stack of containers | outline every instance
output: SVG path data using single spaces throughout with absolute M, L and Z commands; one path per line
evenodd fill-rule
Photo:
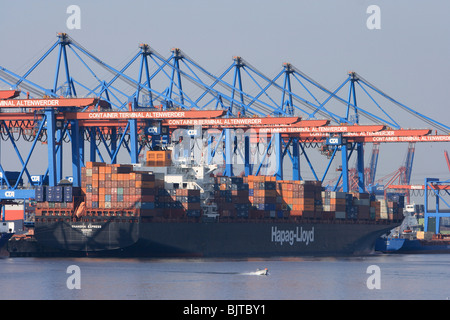
M 388 215 L 388 219 L 391 220 L 397 219 L 400 211 L 399 209 L 398 202 L 392 201 L 387 201 Z
M 154 184 L 154 212 L 156 216 L 176 219 L 186 217 L 201 217 L 201 206 L 200 189 L 165 189 L 164 180 L 155 179 Z
M 327 191 L 323 191 L 322 194 L 323 207 L 324 213 L 324 217 L 331 218 L 342 219 L 346 219 L 347 204 L 346 193 L 342 192 Z
M 293 181 L 287 180 L 281 180 L 276 182 L 277 204 L 277 218 L 286 218 L 290 216 L 290 211 L 294 208 L 293 187 Z
M 164 185 L 164 180 L 155 179 L 155 208 L 157 216 L 164 216 L 170 218 L 179 218 L 183 217 L 185 212 L 181 204 L 177 199 L 177 189 L 166 189 Z
M 200 217 L 201 213 L 200 202 L 200 189 L 176 189 L 175 192 L 176 197 L 176 201 L 180 203 L 185 212 L 186 215 L 190 217 Z
M 302 181 L 282 180 L 276 181 L 275 177 L 259 176 L 248 176 L 247 179 L 249 187 L 249 199 L 253 209 L 251 215 L 258 218 L 268 217 L 277 218 L 286 218 L 290 216 L 300 216 L 308 218 L 322 217 L 323 211 L 322 197 L 321 195 L 322 187 L 320 182 L 316 181 Z
M 48 186 L 50 187 L 46 187 L 46 198 L 48 202 L 55 202 L 59 203 L 63 201 L 63 186 Z
M 357 213 L 357 217 L 354 217 L 362 220 L 369 220 L 370 218 L 370 195 L 367 193 L 362 193 L 352 192 L 353 200 L 353 207 L 356 208 Z
M 293 210 L 290 212 L 291 216 L 301 216 L 307 218 L 314 218 L 316 215 L 316 205 L 319 206 L 317 211 L 321 211 L 322 208 L 321 193 L 322 188 L 321 187 L 320 182 L 312 181 L 294 181 L 293 187 L 293 191 L 294 203 Z
M 388 219 L 388 210 L 387 201 L 383 199 L 379 201 L 380 203 L 380 207 L 379 216 L 375 217 L 378 219 Z
M 389 219 L 393 218 L 394 219 L 400 219 L 404 216 L 402 214 L 404 207 L 405 209 L 405 197 L 403 194 L 395 193 L 387 193 L 386 195 L 388 202 L 388 211 Z M 415 211 L 419 213 L 419 210 Z
M 129 176 L 128 186 L 131 182 L 130 194 L 132 194 L 134 189 L 134 195 L 131 199 L 132 206 L 137 209 L 140 209 L 140 216 L 154 216 L 155 202 L 154 192 L 155 186 L 155 175 L 151 173 L 145 172 L 131 172 L 127 175 Z M 126 174 L 123 174 L 122 178 L 126 180 Z M 117 178 L 120 178 L 120 174 L 118 174 Z M 115 193 L 113 188 L 113 193 Z M 114 180 L 114 174 L 113 177 Z
M 36 186 L 35 189 L 35 198 L 36 202 L 44 202 L 45 200 L 45 187 L 43 186 Z
M 314 186 L 314 195 L 315 217 L 318 218 L 322 218 L 323 216 L 323 203 L 321 195 L 321 193 L 323 190 L 324 189 L 320 181 L 312 181 L 312 183 Z
M 88 162 L 85 168 L 82 168 L 82 188 L 86 195 L 86 206 L 87 210 L 98 210 L 121 211 L 132 210 L 133 212 L 143 216 L 153 216 L 155 207 L 154 202 L 155 177 L 152 173 L 142 172 L 133 172 L 133 165 L 108 165 L 104 163 Z
M 152 167 L 162 167 L 171 166 L 172 162 L 171 158 L 172 154 L 172 151 L 166 151 L 147 151 L 146 158 L 146 165 Z
M 329 219 L 333 214 L 335 219 L 347 219 L 347 212 L 351 210 L 352 203 L 351 202 L 351 197 L 349 197 L 347 193 L 343 192 L 335 191 L 323 191 L 322 194 L 324 212 L 326 212 L 326 215 Z
M 377 210 L 376 214 L 376 218 L 377 220 L 382 219 L 395 220 L 402 219 L 403 217 L 403 211 L 402 204 L 401 202 L 385 200 L 384 199 L 379 201 L 379 213 Z
M 249 186 L 247 182 L 245 182 L 243 177 L 230 177 L 231 187 L 231 201 L 234 205 L 233 212 L 237 217 L 248 217 L 250 208 L 249 195 Z
M 353 194 L 351 193 L 346 193 L 345 196 L 346 214 L 346 218 L 349 219 L 357 219 L 358 217 L 358 211 L 359 207 L 354 205 L 353 196 Z
M 35 214 L 39 215 L 41 209 L 68 209 L 62 211 L 58 214 L 67 215 L 69 211 L 73 210 L 74 206 L 74 197 L 81 196 L 81 188 L 77 187 L 67 186 L 36 186 L 35 189 L 35 199 L 37 203 L 36 208 L 38 209 Z
M 248 176 L 247 179 L 249 187 L 249 200 L 253 210 L 248 211 L 251 218 L 263 218 L 267 217 L 276 218 L 276 207 L 277 201 L 276 182 L 275 177 L 263 176 Z
M 339 192 L 323 191 L 322 194 L 324 214 L 324 219 L 330 219 L 334 218 L 339 219 L 376 220 L 383 219 L 400 219 L 399 215 L 395 216 L 394 213 L 396 209 L 400 204 L 383 200 L 376 201 L 374 197 L 371 200 L 371 195 L 367 193 L 361 193 L 353 192 L 349 193 Z M 389 212 L 393 212 L 391 216 L 389 216 Z
M 381 219 L 381 213 L 380 215 L 381 209 L 381 201 L 377 201 L 374 199 L 372 199 L 370 203 L 370 219 L 373 220 L 377 220 Z
M 244 183 L 248 179 L 241 177 L 230 177 L 218 176 L 215 177 L 214 190 L 214 201 L 218 206 L 218 212 L 221 217 L 248 217 L 250 205 L 249 204 L 249 190 L 248 183 Z
M 231 182 L 231 178 L 229 177 L 217 176 L 219 177 L 215 177 L 214 192 L 214 200 L 217 204 L 218 208 L 218 212 L 221 217 L 232 217 L 236 216 L 235 208 L 233 203 Z

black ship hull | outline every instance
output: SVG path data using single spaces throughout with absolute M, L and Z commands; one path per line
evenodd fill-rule
M 377 238 L 399 224 L 390 221 L 385 223 L 367 223 L 347 221 L 329 223 L 323 222 L 302 222 L 296 221 L 284 222 L 265 220 L 257 222 L 251 221 L 215 222 L 182 221 L 172 222 L 131 222 L 119 220 L 106 222 L 54 222 L 50 221 L 37 223 L 35 227 L 35 236 L 40 245 L 65 255 L 156 257 L 259 257 L 282 256 L 322 256 L 366 254 L 372 252 Z

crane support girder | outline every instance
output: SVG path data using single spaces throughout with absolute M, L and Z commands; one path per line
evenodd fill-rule
M 63 98 L 59 99 L 51 98 L 45 99 L 20 99 L 0 100 L 0 107 L 21 108 L 48 108 L 52 107 L 56 108 L 73 107 L 79 108 L 89 106 L 98 106 L 102 108 L 110 108 L 110 104 L 106 101 L 95 98 Z
M 20 95 L 20 91 L 18 90 L 1 90 L 0 93 L 0 100 L 12 99 L 19 96 Z
M 202 118 L 208 119 L 220 117 L 224 115 L 226 111 L 220 110 L 205 111 L 195 110 L 191 110 L 187 111 L 183 110 L 175 110 L 173 111 L 141 111 L 113 112 L 67 112 L 65 115 L 66 119 L 91 120 L 89 119 L 106 120 L 117 120 L 140 119 L 179 119 Z

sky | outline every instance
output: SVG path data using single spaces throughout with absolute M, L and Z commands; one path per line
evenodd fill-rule
M 354 71 L 405 105 L 445 124 L 450 126 L 450 113 L 447 88 L 450 84 L 450 21 L 448 17 L 450 2 L 443 0 L 392 0 L 322 0 L 318 1 L 288 0 L 275 1 L 261 0 L 218 1 L 214 0 L 167 0 L 89 1 L 24 0 L 20 1 L 1 1 L 0 38 L 1 42 L 0 65 L 21 75 L 55 42 L 57 32 L 66 32 L 80 44 L 112 66 L 118 69 L 136 54 L 140 43 L 146 43 L 167 58 L 172 48 L 180 48 L 209 71 L 217 75 L 231 65 L 233 56 L 240 56 L 271 78 L 282 70 L 282 62 L 289 62 L 329 89 L 334 89 L 346 79 L 348 71 Z M 450 178 L 450 173 L 444 158 L 444 150 L 450 150 L 449 143 L 417 143 L 411 183 L 422 184 L 425 177 Z M 397 170 L 405 160 L 407 143 L 381 145 L 377 174 L 378 178 Z M 53 85 L 55 63 L 54 59 L 33 75 L 33 80 L 48 87 Z M 80 29 L 69 29 L 67 9 L 71 4 L 80 7 Z M 371 15 L 366 9 L 372 4 L 380 8 L 380 29 L 369 29 L 366 24 Z M 1 156 L 2 165 L 10 162 L 11 167 L 17 166 L 17 161 L 11 159 L 8 147 L 3 142 Z M 406 121 L 402 127 L 428 128 L 425 124 Z M 404 116 L 393 109 L 393 114 L 400 123 Z M 39 168 L 39 159 L 34 159 L 31 167 Z M 366 149 L 366 160 L 371 149 L 369 145 Z

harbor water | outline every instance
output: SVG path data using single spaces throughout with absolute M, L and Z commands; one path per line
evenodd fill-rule
M 0 299 L 77 300 L 91 299 L 98 300 L 289 300 L 353 299 L 362 300 L 384 299 L 391 300 L 430 299 L 445 300 L 450 298 L 450 255 L 374 255 L 359 257 L 285 258 L 233 260 L 209 259 L 108 259 L 86 258 L 0 258 L 0 282 L 1 286 Z M 269 268 L 269 275 L 263 276 L 254 273 L 259 268 Z

